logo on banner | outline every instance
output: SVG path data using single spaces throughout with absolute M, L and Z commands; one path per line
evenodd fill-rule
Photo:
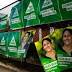
M 26 14 L 28 15 L 24 16 L 24 19 L 31 20 L 32 19 L 36 19 L 36 14 L 35 16 L 34 8 L 32 2 L 30 2 L 28 7 L 26 11 Z
M 57 12 L 54 8 L 53 4 L 51 0 L 45 0 L 42 6 L 43 11 L 42 9 L 40 12 L 40 14 L 43 16 L 41 17 L 46 17 L 57 14 Z M 50 7 L 49 8 L 49 6 L 50 6 Z
M 19 14 L 17 8 L 15 6 L 15 10 L 13 16 L 12 15 L 13 18 L 19 16 Z
M 5 41 L 4 37 L 3 37 L 0 44 L 3 45 L 5 45 Z
M 16 46 L 16 42 L 14 36 L 13 36 L 11 41 L 9 45 Z
M 26 13 L 30 13 L 34 11 L 34 8 L 32 2 L 30 2 L 28 8 L 27 7 Z

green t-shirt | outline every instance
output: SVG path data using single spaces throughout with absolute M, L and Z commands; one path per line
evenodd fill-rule
M 72 57 L 70 53 L 70 55 L 65 52 L 62 48 L 58 48 L 56 52 L 57 52 L 57 58 L 59 66 L 63 72 L 63 70 L 66 70 L 70 68 L 72 68 Z
M 46 72 L 60 72 L 58 65 L 57 60 L 52 60 L 51 58 L 47 57 L 40 57 L 41 62 L 45 71 Z

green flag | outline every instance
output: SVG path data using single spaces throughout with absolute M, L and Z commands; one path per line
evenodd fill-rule
M 17 29 L 23 28 L 24 26 L 22 22 L 22 12 L 21 14 L 22 11 L 21 2 L 16 5 L 11 9 L 10 18 L 10 27 L 12 30 Z
M 17 58 L 17 52 L 18 48 L 20 45 L 20 32 L 18 31 L 14 31 L 12 32 L 8 32 L 8 36 L 7 41 L 8 45 L 7 43 L 8 47 L 8 56 L 10 57 Z
M 23 0 L 23 12 L 24 12 L 24 17 L 23 18 L 26 23 L 25 25 L 26 27 L 29 27 L 29 26 L 35 26 L 35 25 L 38 25 L 40 23 L 39 17 L 38 17 L 38 13 L 40 12 L 38 10 L 39 10 L 39 0 L 35 1 L 35 0 L 28 0 L 28 1 Z M 28 7 L 25 7 L 25 5 Z M 26 8 L 24 9 L 24 7 Z M 25 3 L 27 3 L 25 4 Z M 27 5 L 26 5 L 27 4 Z
M 1 33 L 0 34 L 0 54 L 1 54 L 5 56 L 9 55 L 8 54 L 7 49 L 7 33 L 5 32 Z
M 59 9 L 57 0 L 40 0 L 40 23 L 42 24 L 47 23 L 45 24 L 50 23 L 61 21 L 61 15 Z
M 59 7 L 63 20 L 72 20 L 72 0 L 58 0 Z

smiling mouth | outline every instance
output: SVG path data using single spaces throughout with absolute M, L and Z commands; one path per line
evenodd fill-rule
M 64 41 L 69 41 L 69 39 L 67 39 Z

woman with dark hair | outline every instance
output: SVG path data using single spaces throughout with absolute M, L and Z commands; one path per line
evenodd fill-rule
M 60 72 L 60 70 L 59 70 L 56 58 L 56 53 L 53 47 L 52 41 L 48 38 L 46 38 L 42 40 L 42 52 L 40 58 L 42 64 L 43 64 L 45 72 L 54 72 L 52 71 L 56 72 Z
M 46 51 L 45 52 L 45 56 L 50 58 L 54 60 L 56 60 L 56 54 L 51 41 L 49 38 L 45 38 L 44 40 L 43 38 L 42 45 L 42 50 Z
M 62 34 L 62 43 L 61 41 L 62 44 L 63 45 L 58 48 L 57 49 L 57 57 L 58 63 L 62 71 L 66 70 L 67 68 L 70 72 L 69 68 L 72 68 L 72 29 L 64 29 L 63 33 Z
M 63 32 L 62 37 L 63 43 L 63 47 L 62 47 L 65 52 L 70 56 L 71 56 L 72 48 L 72 30 L 70 29 L 65 29 Z

